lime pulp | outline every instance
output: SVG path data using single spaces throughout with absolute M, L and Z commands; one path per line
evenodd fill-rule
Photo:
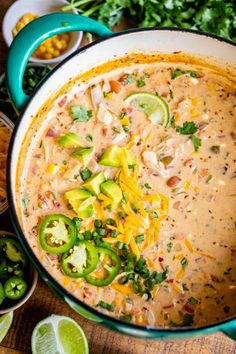
M 8 330 L 9 330 L 13 320 L 13 311 L 7 313 L 0 317 L 0 344 L 8 332 Z

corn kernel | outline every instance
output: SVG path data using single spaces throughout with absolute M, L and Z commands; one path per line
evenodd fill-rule
M 47 172 L 50 174 L 54 174 L 58 171 L 59 167 L 58 165 L 54 164 L 49 164 L 47 167 Z
M 191 182 L 190 181 L 186 181 L 183 186 L 183 187 L 185 190 L 189 189 Z

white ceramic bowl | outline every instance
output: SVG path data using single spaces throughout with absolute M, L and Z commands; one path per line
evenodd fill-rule
M 2 27 L 2 31 L 4 39 L 9 47 L 13 40 L 13 36 L 12 31 L 18 21 L 23 15 L 27 13 L 31 13 L 40 16 L 55 12 L 60 12 L 62 6 L 63 6 L 69 3 L 65 0 L 18 0 L 9 8 L 4 17 Z M 65 52 L 61 56 L 51 59 L 46 60 L 33 57 L 30 58 L 30 62 L 34 63 L 51 64 L 55 64 L 63 60 L 78 48 L 82 40 L 83 32 L 70 32 L 71 38 L 68 47 Z M 71 11 L 75 13 L 77 11 Z
M 12 132 L 14 128 L 14 124 L 13 123 L 4 113 L 0 112 L 0 122 L 7 127 L 8 127 Z M 7 199 L 5 199 L 1 202 L 0 203 L 0 215 L 8 209 L 8 204 Z M 1 76 L 0 81 L 2 80 L 3 76 Z

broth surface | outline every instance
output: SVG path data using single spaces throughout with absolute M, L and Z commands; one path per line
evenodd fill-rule
M 236 183 L 235 158 L 236 126 L 235 121 L 236 111 L 234 82 L 213 69 L 194 64 L 156 62 L 151 64 L 138 64 L 118 69 L 83 82 L 78 81 L 69 91 L 62 94 L 54 103 L 40 125 L 31 126 L 31 144 L 21 152 L 24 165 L 20 171 L 20 181 L 17 199 L 20 206 L 20 216 L 23 229 L 32 248 L 42 264 L 64 287 L 80 300 L 112 316 L 143 325 L 164 326 L 204 325 L 222 320 L 236 314 L 236 267 L 235 211 Z M 72 218 L 78 216 L 64 194 L 83 185 L 83 172 L 86 167 L 94 175 L 103 171 L 106 179 L 115 181 L 123 191 L 123 200 L 110 210 L 109 197 L 102 200 L 102 196 L 92 196 L 93 216 L 83 219 L 80 233 L 89 239 L 89 231 L 94 232 L 94 219 L 100 219 L 105 225 L 107 218 L 115 219 L 115 225 L 104 226 L 106 233 L 99 240 L 108 243 L 121 259 L 121 267 L 117 276 L 108 286 L 98 287 L 88 283 L 84 278 L 72 278 L 63 273 L 60 263 L 61 256 L 45 252 L 39 244 L 39 223 L 48 214 L 62 214 Z M 146 91 L 160 97 L 169 107 L 169 121 L 166 127 L 160 124 L 154 124 L 146 112 L 147 106 L 136 107 L 125 100 L 130 94 Z M 120 167 L 103 166 L 99 162 L 103 153 L 111 146 L 125 147 L 134 155 L 135 163 L 130 165 L 125 157 Z M 78 134 L 84 147 L 93 147 L 92 153 L 85 159 L 71 156 L 76 148 L 61 146 L 58 139 L 70 132 Z M 125 267 L 129 253 L 135 254 L 138 259 L 144 259 L 150 276 L 157 274 L 154 286 L 148 286 L 147 279 L 134 269 Z M 80 107 L 80 113 L 87 121 L 74 120 L 70 108 L 75 106 Z M 132 273 L 134 277 L 121 284 L 121 278 Z M 126 249 L 119 249 L 118 242 L 127 245 Z M 112 306 L 105 309 L 101 301 Z

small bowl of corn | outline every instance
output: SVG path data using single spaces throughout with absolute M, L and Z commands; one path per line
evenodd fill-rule
M 24 26 L 37 18 L 46 14 L 60 11 L 62 6 L 69 3 L 64 0 L 36 0 L 32 1 L 24 0 L 18 0 L 9 8 L 4 17 L 2 28 L 3 37 L 9 47 L 14 38 Z M 46 40 L 41 44 L 37 48 L 30 59 L 30 62 L 46 64 L 55 64 L 61 61 L 78 48 L 82 39 L 82 32 L 69 32 L 62 34 L 56 35 Z

